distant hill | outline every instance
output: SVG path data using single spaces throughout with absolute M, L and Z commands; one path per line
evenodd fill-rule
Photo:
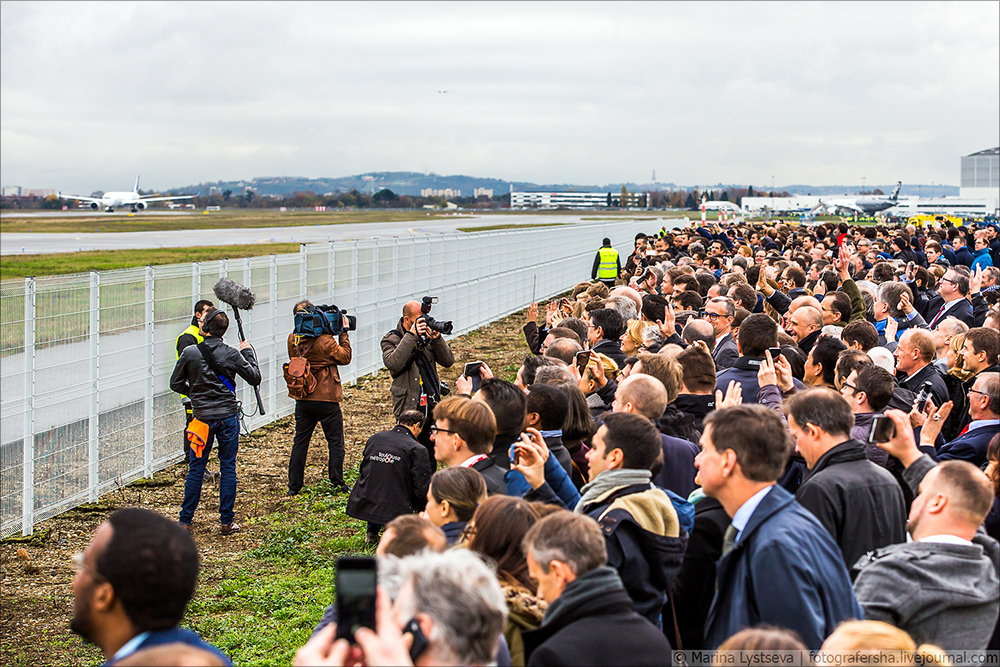
M 261 195 L 285 195 L 298 191 L 311 191 L 320 195 L 331 193 L 335 194 L 355 190 L 365 192 L 387 188 L 395 193 L 416 196 L 425 188 L 461 190 L 463 196 L 471 196 L 476 188 L 492 189 L 495 197 L 504 194 L 511 190 L 533 192 L 545 191 L 620 192 L 623 185 L 630 191 L 639 192 L 650 190 L 673 190 L 742 188 L 747 184 L 705 184 L 681 186 L 671 183 L 614 183 L 601 185 L 591 184 L 540 184 L 474 176 L 426 174 L 418 172 L 372 172 L 363 174 L 334 178 L 276 177 L 258 177 L 248 181 L 218 181 L 172 188 L 164 192 L 208 195 L 213 186 L 221 191 L 232 190 L 234 194 L 242 193 L 248 186 Z M 776 191 L 787 191 L 792 194 L 834 195 L 858 193 L 860 187 L 854 186 L 777 185 Z M 909 185 L 904 183 L 900 194 L 914 196 L 919 193 L 926 197 L 931 194 L 931 185 Z M 958 195 L 959 187 L 936 184 L 932 189 L 935 196 Z M 888 194 L 895 185 L 869 185 L 867 189 L 879 189 Z M 754 185 L 755 191 L 769 191 L 770 187 Z

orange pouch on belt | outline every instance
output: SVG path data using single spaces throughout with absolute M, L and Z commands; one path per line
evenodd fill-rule
M 186 431 L 186 436 L 190 446 L 197 458 L 201 458 L 206 444 L 209 432 L 209 426 L 205 423 L 197 419 L 192 419 L 188 425 Z

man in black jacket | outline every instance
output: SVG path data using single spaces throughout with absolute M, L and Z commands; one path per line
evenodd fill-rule
M 195 455 L 190 458 L 180 519 L 181 524 L 189 527 L 200 499 L 205 466 L 213 445 L 217 439 L 220 464 L 220 508 L 221 531 L 224 536 L 241 529 L 233 521 L 237 482 L 235 465 L 239 441 L 239 406 L 235 393 L 235 378 L 237 374 L 254 387 L 260 384 L 261 377 L 253 350 L 248 341 L 241 341 L 239 351 L 226 345 L 222 338 L 228 328 L 229 318 L 223 310 L 211 309 L 202 317 L 201 328 L 205 338 L 201 344 L 187 346 L 179 356 L 170 379 L 170 390 L 190 397 L 195 420 L 206 423 L 208 428 L 200 455 L 197 447 L 193 447 Z
M 449 396 L 434 408 L 434 424 L 430 427 L 435 459 L 448 467 L 460 466 L 476 470 L 484 478 L 489 495 L 506 494 L 505 470 L 497 466 L 489 456 L 496 434 L 497 429 L 495 417 L 486 403 L 461 396 Z
M 537 522 L 525 536 L 524 547 L 529 573 L 538 584 L 537 596 L 549 604 L 539 628 L 523 632 L 527 666 L 620 664 L 639 665 L 664 665 L 670 662 L 670 644 L 656 626 L 632 610 L 632 602 L 616 570 L 606 565 L 607 559 L 602 531 L 596 521 L 588 516 L 560 510 Z
M 424 508 L 429 481 L 432 471 L 426 448 L 416 440 L 423 423 L 423 413 L 417 410 L 409 410 L 401 414 L 394 429 L 377 433 L 370 437 L 365 446 L 358 479 L 352 491 L 345 512 L 350 516 L 367 522 L 366 543 L 377 543 L 382 527 L 399 515 L 419 512 Z
M 787 402 L 788 425 L 795 439 L 795 449 L 804 457 L 809 472 L 794 496 L 799 503 L 814 514 L 835 539 L 842 553 L 847 569 L 868 551 L 906 541 L 906 513 L 902 491 L 892 474 L 867 459 L 863 442 L 851 439 L 854 416 L 847 401 L 833 390 L 821 388 L 798 393 Z
M 616 310 L 606 308 L 590 311 L 590 323 L 588 329 L 588 341 L 593 351 L 603 354 L 613 359 L 620 369 L 624 366 L 625 356 L 621 349 L 619 340 L 625 330 L 622 317 Z

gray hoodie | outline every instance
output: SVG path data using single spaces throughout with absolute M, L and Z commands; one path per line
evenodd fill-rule
M 1000 610 L 1000 545 L 981 530 L 975 535 L 972 545 L 929 542 L 913 542 L 892 545 L 875 551 L 859 559 L 854 568 L 858 573 L 854 583 L 854 591 L 867 619 L 885 621 L 908 632 L 917 643 L 930 643 L 945 649 L 984 650 L 993 633 Z M 928 456 L 913 465 L 903 474 L 912 487 L 915 476 L 917 482 L 934 465 Z

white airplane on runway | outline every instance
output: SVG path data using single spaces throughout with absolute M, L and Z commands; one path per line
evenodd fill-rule
M 107 212 L 113 212 L 116 207 L 130 207 L 133 213 L 147 209 L 148 202 L 195 198 L 191 196 L 143 197 L 139 194 L 139 175 L 137 174 L 134 190 L 130 192 L 107 192 L 100 198 L 71 195 L 64 195 L 60 192 L 56 196 L 62 199 L 71 199 L 89 202 L 89 207 L 94 210 L 102 208 Z

